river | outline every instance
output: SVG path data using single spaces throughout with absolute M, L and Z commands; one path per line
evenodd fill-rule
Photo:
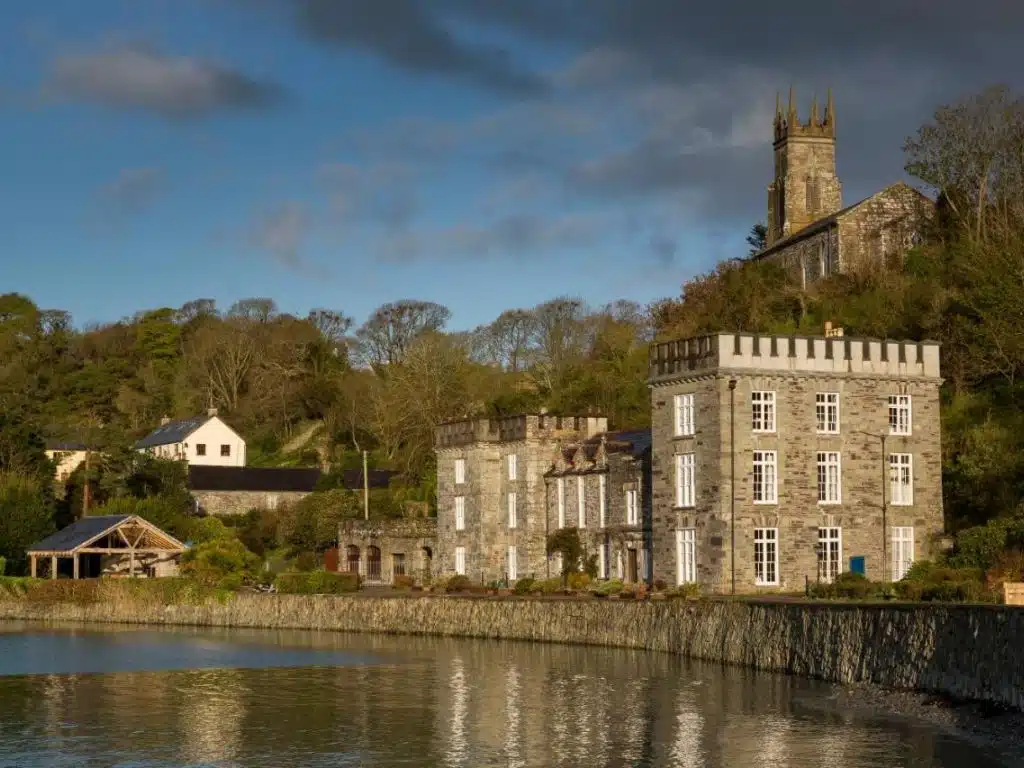
M 0 768 L 211 766 L 357 766 L 478 767 L 619 766 L 851 768 L 990 767 L 1008 765 L 922 720 L 837 707 L 837 687 L 814 681 L 692 662 L 664 654 L 552 645 L 287 631 L 73 627 L 0 623 Z

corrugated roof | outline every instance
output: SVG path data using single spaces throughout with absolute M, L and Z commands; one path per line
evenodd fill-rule
M 66 552 L 81 546 L 108 530 L 129 519 L 128 515 L 85 517 L 46 538 L 29 548 L 28 552 L 39 551 L 49 551 Z
M 172 421 L 155 429 L 135 444 L 136 448 L 146 448 L 183 442 L 189 435 L 213 417 L 205 415 L 186 419 Z

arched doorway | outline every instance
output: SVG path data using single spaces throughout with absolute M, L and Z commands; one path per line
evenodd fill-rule
M 377 547 L 372 545 L 367 548 L 367 581 L 381 581 L 381 550 Z
M 354 545 L 349 545 L 346 549 L 347 572 L 357 574 L 359 573 L 360 559 L 360 548 Z

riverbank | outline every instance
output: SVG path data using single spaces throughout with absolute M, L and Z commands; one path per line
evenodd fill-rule
M 1024 710 L 1024 610 L 999 606 L 891 604 L 858 604 L 716 600 L 625 601 L 516 598 L 326 596 L 270 595 L 241 593 L 225 597 L 195 596 L 188 601 L 171 602 L 133 586 L 113 584 L 81 601 L 43 601 L 9 595 L 0 597 L 0 618 L 52 622 L 83 622 L 321 630 L 521 640 L 655 650 L 694 658 L 846 684 L 865 683 Z

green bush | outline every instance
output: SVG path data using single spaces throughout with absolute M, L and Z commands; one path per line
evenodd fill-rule
M 6 558 L 0 555 L 0 577 L 4 577 L 6 570 Z
M 466 591 L 472 587 L 472 583 L 469 578 L 463 575 L 453 575 L 447 582 L 445 586 L 446 592 L 451 593 Z
M 236 589 L 243 584 L 252 582 L 258 573 L 260 560 L 237 539 L 224 537 L 193 546 L 182 557 L 181 571 L 184 575 L 206 586 Z
M 600 582 L 593 591 L 599 594 L 606 595 L 611 595 L 618 594 L 623 590 L 624 586 L 623 581 L 616 579 L 612 579 L 604 582 Z
M 919 601 L 960 602 L 975 602 L 992 600 L 992 594 L 986 590 L 981 569 L 966 567 L 952 567 L 927 561 L 922 561 L 913 565 L 904 579 L 895 584 L 896 594 L 903 599 Z
M 535 579 L 528 577 L 524 577 L 516 582 L 514 589 L 515 594 L 524 595 L 532 592 L 536 583 Z
M 561 578 L 556 577 L 544 580 L 540 580 L 535 582 L 533 591 L 536 593 L 547 594 L 553 594 L 559 592 L 564 588 L 563 583 Z
M 360 584 L 358 575 L 346 572 L 331 572 L 322 570 L 302 573 L 282 573 L 275 578 L 274 584 L 278 592 L 284 594 L 336 594 L 349 593 L 358 591 Z

